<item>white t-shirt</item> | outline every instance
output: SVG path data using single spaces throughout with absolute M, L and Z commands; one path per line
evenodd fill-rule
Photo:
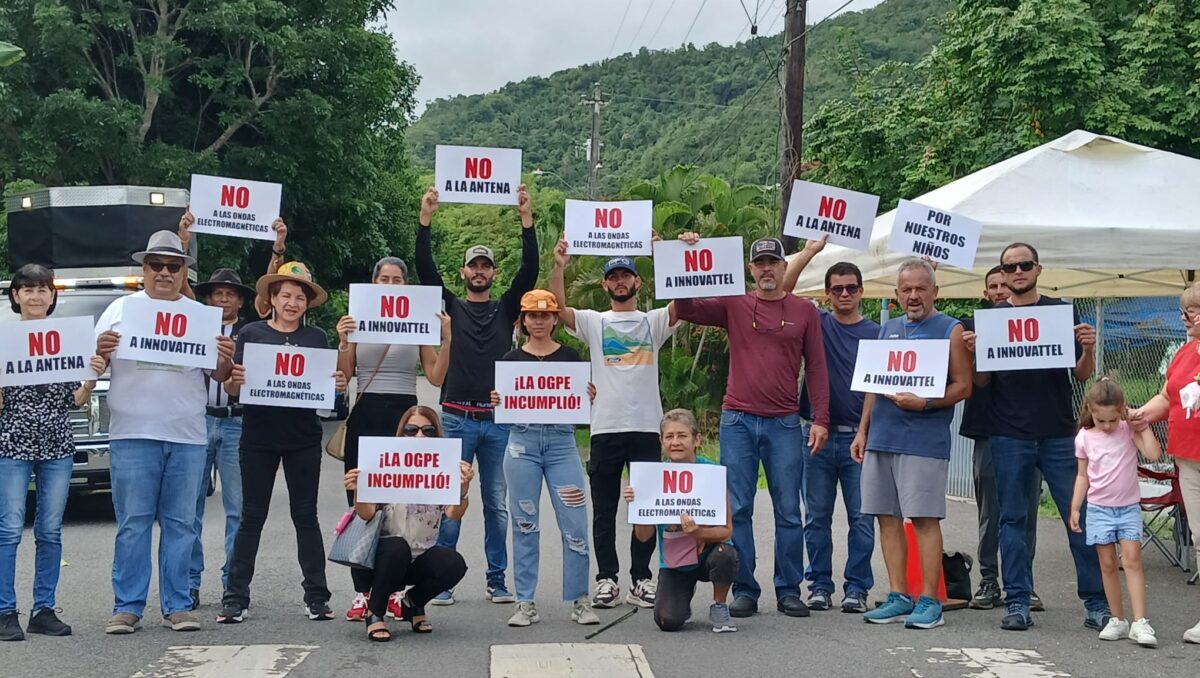
M 111 365 L 111 379 L 107 397 L 110 414 L 109 439 L 148 439 L 174 443 L 203 445 L 207 443 L 205 415 L 207 400 L 204 376 L 205 370 L 114 358 Z M 99 318 L 95 330 L 97 336 L 108 329 L 120 332 L 123 307 L 126 300 L 132 297 L 148 297 L 143 290 L 113 301 Z M 184 296 L 171 303 L 201 307 L 199 303 Z
M 649 432 L 658 433 L 663 412 L 660 398 L 658 360 L 659 349 L 670 337 L 676 328 L 669 325 L 669 309 L 661 308 L 649 312 L 635 311 L 626 312 L 575 310 L 575 330 L 569 333 L 587 343 L 592 367 L 592 379 L 597 393 L 592 409 L 591 433 Z

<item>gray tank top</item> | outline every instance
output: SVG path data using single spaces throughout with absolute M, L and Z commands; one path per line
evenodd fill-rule
M 413 345 L 392 345 L 374 344 L 358 344 L 356 348 L 356 372 L 360 388 L 366 387 L 376 366 L 379 365 L 378 373 L 364 392 L 384 394 L 397 394 L 416 395 L 416 373 L 420 347 Z M 388 352 L 381 365 L 380 360 L 386 348 Z

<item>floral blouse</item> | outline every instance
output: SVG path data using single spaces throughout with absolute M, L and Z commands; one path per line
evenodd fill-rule
M 381 529 L 381 537 L 400 537 L 407 540 L 414 558 L 422 554 L 437 543 L 440 524 L 444 510 L 443 506 L 411 504 L 383 504 L 382 509 L 384 514 Z
M 73 456 L 75 451 L 74 437 L 68 414 L 75 406 L 74 393 L 80 386 L 80 382 L 61 382 L 41 385 L 3 387 L 3 400 L 0 404 L 0 458 L 28 461 L 51 461 Z

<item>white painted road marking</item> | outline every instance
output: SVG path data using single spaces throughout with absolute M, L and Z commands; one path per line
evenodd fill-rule
M 495 645 L 491 647 L 490 678 L 653 678 L 653 673 L 640 645 L 610 644 L 524 644 L 520 645 Z
M 1070 674 L 1056 669 L 1054 664 L 1046 660 L 1036 651 L 1005 648 L 932 648 L 927 651 L 933 656 L 926 659 L 931 664 L 951 664 L 978 671 L 962 674 L 965 678 L 1070 678 Z
M 218 645 L 214 646 L 182 646 L 170 647 L 164 655 L 149 667 L 135 674 L 133 678 L 284 678 L 306 658 L 318 646 L 286 645 Z

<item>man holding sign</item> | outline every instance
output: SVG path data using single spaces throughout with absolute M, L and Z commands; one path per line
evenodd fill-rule
M 1007 613 L 1000 625 L 1005 630 L 1025 630 L 1034 623 L 1029 614 L 1032 590 L 1032 560 L 1026 536 L 1035 469 L 1040 471 L 1066 525 L 1077 467 L 1074 451 L 1073 381 L 1085 382 L 1094 373 L 1096 332 L 1089 324 L 1074 324 L 1074 368 L 1032 369 L 975 373 L 976 384 L 991 386 L 991 444 L 999 504 L 1001 569 L 1007 602 Z M 1042 268 L 1035 247 L 1024 243 L 1012 243 L 1003 250 L 1000 261 L 1005 283 L 1011 294 L 1007 302 L 997 303 L 996 308 L 1054 307 L 1068 304 L 1064 301 L 1040 295 L 1036 284 Z M 1066 530 L 1077 576 L 1077 593 L 1085 607 L 1084 626 L 1096 630 L 1104 629 L 1109 613 L 1096 551 L 1085 543 L 1084 534 Z M 1028 338 L 1032 328 L 1042 328 L 1016 320 L 1022 338 Z M 968 335 L 968 346 L 976 348 L 976 336 Z
M 467 248 L 459 274 L 466 287 L 466 296 L 462 299 L 446 288 L 433 256 L 430 223 L 438 208 L 439 192 L 431 186 L 422 198 L 416 242 L 416 265 L 421 284 L 441 287 L 446 312 L 451 318 L 450 364 L 440 391 L 446 435 L 463 440 L 463 460 L 469 463 L 478 458 L 484 517 L 484 549 L 488 564 L 486 598 L 500 604 L 516 600 L 506 587 L 508 511 L 505 507 L 506 495 L 503 461 L 507 432 L 495 424 L 490 395 L 494 387 L 494 364 L 511 349 L 513 328 L 520 311 L 520 299 L 537 283 L 539 255 L 530 199 L 524 185 L 518 186 L 517 205 L 521 223 L 521 265 L 508 290 L 496 301 L 490 292 L 497 272 L 495 256 L 491 249 L 481 244 Z M 447 519 L 441 523 L 440 545 L 456 549 L 459 537 L 459 520 Z M 446 591 L 431 602 L 436 605 L 453 604 L 453 591 Z
M 945 392 L 941 398 L 919 397 L 910 392 L 881 395 L 869 392 L 865 398 L 859 429 L 850 449 L 854 459 L 862 463 L 861 488 L 863 513 L 877 516 L 880 540 L 891 590 L 883 606 L 864 613 L 866 622 L 881 624 L 904 621 L 906 628 L 928 629 L 943 625 L 941 604 L 937 597 L 942 565 L 942 535 L 940 523 L 946 512 L 945 494 L 951 446 L 951 425 L 955 404 L 971 395 L 971 365 L 960 322 L 934 309 L 938 290 L 934 268 L 926 261 L 913 258 L 901 262 L 895 293 L 906 314 L 888 321 L 879 332 L 882 340 L 950 340 Z M 907 590 L 906 574 L 908 557 L 919 557 L 922 571 L 922 593 L 915 605 Z M 916 533 L 919 555 L 906 552 L 904 519 L 911 520 Z
M 151 549 L 153 523 L 157 517 L 161 529 L 159 553 L 160 604 L 165 623 L 176 631 L 197 630 L 200 624 L 193 614 L 188 578 L 197 500 L 206 459 L 205 369 L 132 360 L 121 358 L 123 318 L 127 302 L 147 299 L 170 306 L 165 325 L 180 329 L 178 321 L 205 307 L 181 294 L 188 264 L 194 263 L 176 234 L 162 230 L 151 235 L 146 250 L 133 254 L 133 260 L 142 265 L 145 290 L 114 300 L 96 322 L 97 353 L 111 362 L 111 379 L 107 399 L 111 412 L 110 437 L 112 496 L 117 522 L 112 578 L 115 604 L 106 634 L 130 634 L 136 630 L 144 613 L 152 568 Z M 218 336 L 216 367 L 210 371 L 211 378 L 222 382 L 231 373 L 234 342 L 225 336 Z

